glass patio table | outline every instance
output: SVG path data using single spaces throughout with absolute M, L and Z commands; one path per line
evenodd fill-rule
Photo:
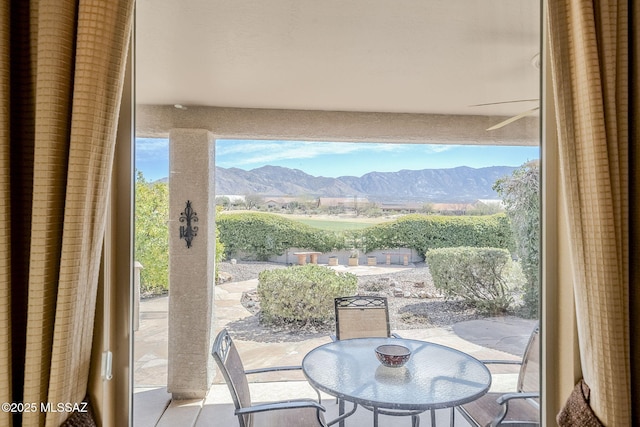
M 455 407 L 479 398 L 487 392 L 491 384 L 491 374 L 484 364 L 468 354 L 446 346 L 422 341 L 396 338 L 357 338 L 332 342 L 315 348 L 304 357 L 302 364 L 303 372 L 313 387 L 338 398 L 341 404 L 340 413 L 342 417 L 332 421 L 330 425 L 342 420 L 353 413 L 358 405 L 374 411 L 374 427 L 378 426 L 378 414 L 411 416 L 413 426 L 418 426 L 420 413 L 431 410 L 431 425 L 435 426 L 435 409 L 451 408 L 450 422 L 453 427 Z M 392 368 L 383 366 L 376 357 L 375 348 L 384 344 L 399 344 L 411 349 L 411 357 L 403 367 Z M 343 400 L 354 403 L 354 409 L 344 416 Z

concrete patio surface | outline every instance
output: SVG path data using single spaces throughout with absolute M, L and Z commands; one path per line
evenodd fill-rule
M 228 391 L 221 378 L 216 378 L 205 400 L 171 402 L 170 394 L 166 392 L 167 376 L 167 338 L 168 296 L 142 300 L 140 306 L 140 326 L 134 337 L 134 427 L 161 426 L 232 426 L 237 425 Z M 500 317 L 458 323 L 450 328 L 411 329 L 394 331 L 405 338 L 425 340 L 458 349 L 479 359 L 520 359 L 535 321 L 511 317 Z M 252 369 L 267 366 L 300 365 L 303 357 L 313 348 L 330 341 L 329 335 L 320 335 L 303 341 L 261 342 L 234 338 L 246 369 Z M 316 394 L 306 382 L 300 372 L 271 374 L 261 377 L 251 384 L 252 398 L 255 402 L 277 400 L 281 398 L 304 397 L 315 398 Z M 215 286 L 216 332 L 226 325 L 252 316 L 240 303 L 242 293 L 257 287 L 257 279 L 240 282 L 233 282 Z M 492 391 L 513 391 L 517 377 L 517 368 L 512 365 L 493 370 Z M 350 271 L 357 275 L 378 274 L 412 267 L 386 266 L 365 266 L 353 267 L 337 266 L 336 270 Z M 360 409 L 346 426 L 371 425 L 369 411 Z M 404 417 L 385 417 L 380 426 L 408 425 L 409 420 Z M 323 402 L 327 408 L 327 419 L 331 419 L 336 410 L 333 398 L 326 396 Z M 428 414 L 422 416 L 421 426 L 429 426 Z M 437 417 L 448 417 L 449 411 L 439 411 Z M 456 425 L 464 426 L 463 420 L 456 419 Z

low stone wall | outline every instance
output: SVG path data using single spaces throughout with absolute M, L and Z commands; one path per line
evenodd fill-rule
M 386 264 L 387 253 L 396 254 L 410 254 L 408 258 L 409 263 L 423 262 L 424 258 L 414 250 L 407 248 L 398 248 L 394 249 L 373 251 L 365 254 L 360 252 L 358 257 L 359 265 L 368 265 L 368 257 L 375 256 L 377 265 Z M 329 256 L 336 256 L 338 260 L 338 265 L 348 265 L 348 260 L 351 254 L 351 251 L 346 250 L 323 253 L 318 256 L 318 264 L 329 264 Z M 300 248 L 290 248 L 282 256 L 273 256 L 269 258 L 269 262 L 273 262 L 296 265 L 298 257 L 293 253 L 306 251 L 306 249 Z M 402 265 L 403 259 L 401 256 L 395 255 L 391 257 L 391 265 Z

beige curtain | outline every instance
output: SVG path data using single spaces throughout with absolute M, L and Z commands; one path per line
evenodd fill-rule
M 86 395 L 99 267 L 115 141 L 116 122 L 120 103 L 125 61 L 132 22 L 133 0 L 113 0 L 31 1 L 3 1 L 0 9 L 2 30 L 0 53 L 3 57 L 0 62 L 2 107 L 0 119 L 0 217 L 4 225 L 0 233 L 0 402 L 81 402 Z M 38 411 L 16 415 L 0 411 L 0 425 L 59 426 L 69 414 Z
M 552 75 L 559 139 L 561 182 L 564 191 L 571 238 L 571 254 L 581 362 L 584 380 L 591 389 L 591 407 L 602 423 L 609 426 L 631 426 L 630 302 L 630 204 L 631 196 L 629 156 L 631 143 L 629 126 L 630 98 L 629 62 L 630 56 L 630 3 L 626 0 L 548 0 L 548 22 Z
M 640 143 L 640 130 L 638 126 L 640 121 L 640 5 L 637 1 L 631 3 L 631 40 L 632 41 L 630 74 L 631 78 L 631 100 L 630 104 L 631 110 L 630 118 L 631 128 L 631 144 L 630 163 L 632 172 L 631 181 L 632 194 L 631 199 L 631 272 L 630 277 L 631 289 L 631 367 L 632 389 L 632 402 L 634 402 L 632 416 L 633 425 L 640 425 L 640 409 L 638 405 L 640 399 L 640 262 L 640 196 Z

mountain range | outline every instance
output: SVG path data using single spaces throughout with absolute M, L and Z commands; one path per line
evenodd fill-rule
M 343 176 L 335 178 L 312 176 L 300 170 L 276 166 L 265 166 L 248 171 L 237 168 L 228 168 L 216 167 L 215 190 L 217 195 L 246 195 L 255 194 L 274 197 L 281 196 L 345 197 L 352 196 L 363 196 L 373 201 L 388 202 L 411 201 L 436 202 L 470 202 L 480 199 L 494 199 L 499 197 L 492 188 L 497 179 L 511 174 L 517 168 L 505 166 L 495 166 L 482 168 L 460 167 L 445 169 L 402 170 L 395 172 L 370 172 L 360 177 L 352 176 Z

